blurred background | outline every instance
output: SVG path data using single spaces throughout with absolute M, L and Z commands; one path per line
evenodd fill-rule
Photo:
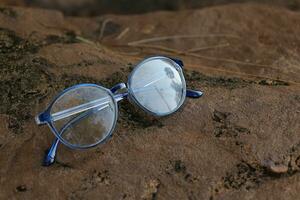
M 300 0 L 0 0 L 0 3 L 5 5 L 24 6 L 39 7 L 43 8 L 60 10 L 67 15 L 78 16 L 96 16 L 104 14 L 133 14 L 142 13 L 161 10 L 172 10 L 195 9 L 204 7 L 211 6 L 234 3 L 242 3 L 253 2 L 263 4 L 268 4 L 274 6 L 278 6 L 285 7 L 291 10 L 297 11 L 300 10 Z

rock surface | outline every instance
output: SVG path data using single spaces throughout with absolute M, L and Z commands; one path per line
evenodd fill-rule
M 15 7 L 1 7 L 0 12 L 0 119 L 0 199 L 223 199 L 299 199 L 300 181 L 300 33 L 300 13 L 280 8 L 271 8 L 248 4 L 237 4 L 190 11 L 149 13 L 144 15 L 126 16 L 110 15 L 92 18 L 67 17 L 57 11 Z M 38 127 L 34 121 L 34 116 L 45 108 L 53 96 L 64 88 L 78 83 L 89 82 L 109 87 L 120 82 L 126 82 L 128 75 L 136 63 L 146 56 L 160 54 L 181 58 L 185 63 L 185 74 L 188 87 L 202 89 L 206 94 L 199 100 L 187 100 L 183 108 L 175 114 L 165 118 L 153 119 L 142 115 L 125 101 L 120 104 L 120 114 L 117 127 L 112 138 L 105 144 L 86 151 L 75 151 L 60 145 L 56 164 L 50 167 L 42 167 L 41 161 L 54 136 L 47 127 Z

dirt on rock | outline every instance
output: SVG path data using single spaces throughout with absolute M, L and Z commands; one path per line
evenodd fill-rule
M 97 17 L 67 17 L 58 11 L 16 7 L 1 7 L 0 12 L 0 167 L 0 199 L 299 199 L 300 185 L 300 13 L 285 8 L 264 6 L 255 4 L 232 4 L 201 9 L 170 12 L 158 12 L 132 16 L 108 15 Z M 112 138 L 102 145 L 86 151 L 72 150 L 61 145 L 58 151 L 57 163 L 50 167 L 42 167 L 42 159 L 54 136 L 47 127 L 40 127 L 35 124 L 34 116 L 45 108 L 53 96 L 66 87 L 79 83 L 96 83 L 109 88 L 118 82 L 125 82 L 137 62 L 148 56 L 157 54 L 180 58 L 185 62 L 184 71 L 188 87 L 203 90 L 205 95 L 200 99 L 187 99 L 182 109 L 169 117 L 153 118 L 142 113 L 126 101 L 120 103 L 118 124 Z

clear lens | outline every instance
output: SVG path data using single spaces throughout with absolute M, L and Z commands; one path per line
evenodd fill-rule
M 116 106 L 113 98 L 106 89 L 92 85 L 82 85 L 84 86 L 75 87 L 69 90 L 56 100 L 51 109 L 51 117 L 55 128 L 60 136 L 65 142 L 73 147 L 78 147 L 82 148 L 92 146 L 105 139 L 114 127 L 117 115 Z
M 152 58 L 146 60 L 137 66 L 133 73 L 129 82 L 129 86 L 132 94 L 136 101 L 145 108 L 149 111 L 158 115 L 166 115 L 171 113 L 177 110 L 182 104 L 184 100 L 185 96 L 186 88 L 185 81 L 181 72 L 174 63 L 171 59 L 160 57 Z

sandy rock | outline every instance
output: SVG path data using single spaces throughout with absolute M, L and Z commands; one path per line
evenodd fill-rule
M 173 199 L 293 199 L 299 198 L 300 182 L 299 164 L 300 148 L 300 101 L 299 78 L 300 14 L 286 9 L 248 4 L 236 4 L 191 11 L 161 12 L 130 16 L 112 15 L 93 18 L 81 18 L 65 17 L 61 12 L 41 9 L 7 7 L 0 15 L 0 120 L 0 199 L 138 199 L 142 198 Z M 142 114 L 128 102 L 124 101 L 119 104 L 119 120 L 113 137 L 104 144 L 86 151 L 75 151 L 60 145 L 57 160 L 53 166 L 46 168 L 41 165 L 44 153 L 54 138 L 48 127 L 38 127 L 34 121 L 34 116 L 45 108 L 55 94 L 72 85 L 80 83 L 96 83 L 109 88 L 117 83 L 126 82 L 135 64 L 147 56 L 158 54 L 179 57 L 185 62 L 184 71 L 188 87 L 203 90 L 205 95 L 200 99 L 188 99 L 179 111 L 167 118 L 153 118 Z M 270 164 L 268 168 L 259 161 L 271 158 L 285 159 L 291 157 L 284 165 Z M 171 36 L 198 36 L 190 38 L 160 38 Z M 206 49 L 193 54 L 186 53 L 201 47 Z M 109 18 L 111 22 L 103 29 L 103 22 Z M 117 38 L 127 28 L 127 33 Z M 152 42 L 144 42 L 152 38 Z

